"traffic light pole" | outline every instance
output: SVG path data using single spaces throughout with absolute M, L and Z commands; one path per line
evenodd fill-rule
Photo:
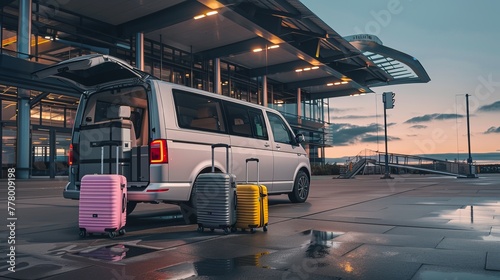
M 385 173 L 383 177 L 380 178 L 383 179 L 392 179 L 394 178 L 390 176 L 389 171 L 389 167 L 388 160 L 389 162 L 388 150 L 388 146 L 387 125 L 387 112 L 386 114 L 387 109 L 392 109 L 394 106 L 394 95 L 396 95 L 392 92 L 385 92 L 383 93 L 384 113 L 384 123 L 385 145 Z
M 468 147 L 468 157 L 467 161 L 469 168 L 469 173 L 467 174 L 467 178 L 478 178 L 474 172 L 473 171 L 473 162 L 471 152 L 471 148 L 470 129 L 469 110 L 469 94 L 466 94 L 466 107 L 467 127 Z
M 385 142 L 385 173 L 383 177 L 380 178 L 383 179 L 394 179 L 390 176 L 389 171 L 389 167 L 388 163 L 389 159 L 388 152 L 388 146 L 387 127 L 387 116 L 386 112 L 387 110 L 385 106 L 384 107 L 384 124 Z

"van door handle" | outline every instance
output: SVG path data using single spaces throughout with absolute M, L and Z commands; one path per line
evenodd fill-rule
M 280 149 L 281 148 L 279 144 L 277 144 L 276 147 L 276 149 Z
M 265 143 L 264 146 L 266 147 L 270 147 L 270 144 L 269 143 Z

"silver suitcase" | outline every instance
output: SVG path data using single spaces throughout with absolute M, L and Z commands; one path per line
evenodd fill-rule
M 214 144 L 212 147 L 212 173 L 206 173 L 198 176 L 195 187 L 198 231 L 203 232 L 205 228 L 210 228 L 212 232 L 216 229 L 223 229 L 226 235 L 233 230 L 236 222 L 236 175 L 230 174 L 229 163 L 229 150 L 230 146 L 225 144 Z M 214 158 L 214 150 L 219 147 L 226 147 L 226 161 L 228 173 L 215 173 Z

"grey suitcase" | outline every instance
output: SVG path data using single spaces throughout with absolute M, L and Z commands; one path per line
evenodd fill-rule
M 195 187 L 198 231 L 203 232 L 205 228 L 210 228 L 212 232 L 216 229 L 223 229 L 226 235 L 233 229 L 236 222 L 236 176 L 230 173 L 229 156 L 229 152 L 230 146 L 225 144 L 214 144 L 212 147 L 212 173 L 200 174 L 197 179 Z M 226 161 L 228 173 L 215 173 L 214 158 L 214 150 L 219 147 L 226 147 Z

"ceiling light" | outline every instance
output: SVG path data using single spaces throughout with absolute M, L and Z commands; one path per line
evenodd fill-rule
M 260 52 L 264 50 L 261 48 L 257 48 L 252 50 L 254 51 L 252 52 Z
M 349 82 L 345 81 L 342 81 L 341 84 L 347 84 Z
M 195 20 L 203 18 L 207 16 L 211 16 L 219 13 L 217 12 L 219 11 L 211 11 L 204 14 L 201 14 L 194 17 Z
M 310 69 L 314 70 L 319 69 L 319 66 L 315 66 Z
M 302 72 L 304 70 L 302 69 L 296 69 L 295 72 Z
M 272 49 L 279 48 L 279 45 L 273 45 L 267 48 L 268 49 Z
M 328 83 L 327 86 L 333 86 L 335 84 L 331 83 Z
M 305 71 L 310 71 L 312 69 L 308 67 L 303 69 Z

